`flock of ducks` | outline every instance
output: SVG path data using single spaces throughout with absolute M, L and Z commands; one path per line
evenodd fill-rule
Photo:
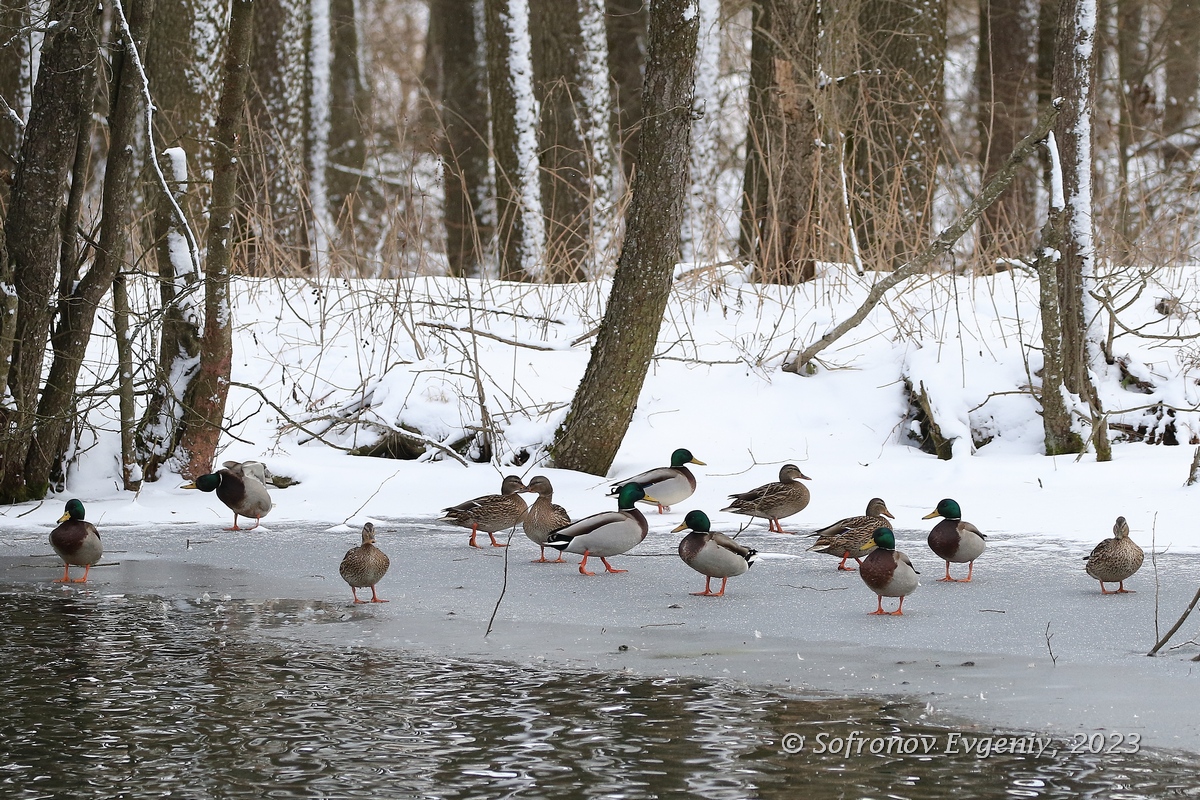
M 648 534 L 648 522 L 636 504 L 652 504 L 662 513 L 694 494 L 697 482 L 687 464 L 705 465 L 684 448 L 673 452 L 670 465 L 647 471 L 613 484 L 609 494 L 617 498 L 617 508 L 572 521 L 566 510 L 553 502 L 553 486 L 545 476 L 536 476 L 526 484 L 516 474 L 504 477 L 499 494 L 481 496 L 444 509 L 439 520 L 470 529 L 469 546 L 478 547 L 478 533 L 487 533 L 492 547 L 506 547 L 494 534 L 521 526 L 526 536 L 541 548 L 537 563 L 562 563 L 564 551 L 580 555 L 579 573 L 595 576 L 587 567 L 589 558 L 599 559 L 606 572 L 621 573 L 607 561 L 636 547 Z M 908 556 L 897 550 L 889 520 L 894 518 L 882 499 L 871 498 L 863 515 L 848 517 L 808 534 L 817 540 L 808 550 L 839 557 L 838 570 L 855 571 L 846 563 L 853 558 L 862 581 L 879 597 L 875 614 L 902 615 L 903 599 L 918 587 L 918 573 Z M 723 597 L 728 579 L 745 574 L 758 557 L 758 552 L 711 528 L 709 517 L 702 510 L 691 510 L 674 532 L 690 531 L 677 546 L 680 559 L 707 579 L 699 596 Z M 963 518 L 958 502 L 944 498 L 925 519 L 941 518 L 928 535 L 928 546 L 947 566 L 941 581 L 971 582 L 974 563 L 986 550 L 986 535 Z M 254 530 L 273 505 L 265 484 L 265 468 L 258 462 L 225 462 L 224 467 L 182 487 L 213 493 L 235 514 L 232 530 L 239 530 L 238 517 L 255 518 Z M 810 491 L 801 481 L 809 479 L 793 463 L 781 467 L 778 480 L 729 497 L 732 504 L 720 510 L 767 520 L 769 532 L 785 533 L 780 521 L 801 511 L 810 503 Z M 89 570 L 103 554 L 99 533 L 85 518 L 83 503 L 73 498 L 50 536 L 50 544 L 64 563 L 64 576 L 55 582 L 86 582 Z M 1113 537 L 1100 542 L 1086 559 L 1086 573 L 1100 582 L 1102 594 L 1126 593 L 1123 583 L 1141 567 L 1145 554 L 1131 538 L 1125 517 L 1117 517 Z M 354 603 L 361 603 L 357 590 L 371 588 L 371 602 L 383 602 L 375 588 L 390 566 L 388 557 L 376 546 L 373 523 L 363 525 L 361 544 L 347 551 L 338 572 L 351 588 Z M 966 577 L 952 578 L 950 564 L 968 564 Z M 883 610 L 883 598 L 900 598 L 896 611 Z M 83 577 L 70 579 L 70 566 L 84 567 Z M 538 496 L 530 506 L 521 495 L 527 492 Z M 554 560 L 546 559 L 546 547 L 559 552 Z M 712 591 L 712 579 L 721 578 L 719 590 Z M 1117 583 L 1119 588 L 1109 591 L 1104 583 Z

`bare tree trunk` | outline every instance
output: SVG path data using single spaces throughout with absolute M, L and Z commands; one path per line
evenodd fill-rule
M 1098 461 L 1111 458 L 1106 430 L 1107 426 L 1097 393 L 1090 377 L 1090 366 L 1099 356 L 1099 347 L 1089 335 L 1089 325 L 1099 312 L 1087 293 L 1095 280 L 1096 253 L 1093 215 L 1092 156 L 1092 124 L 1097 56 L 1095 50 L 1096 6 L 1084 0 L 1066 0 L 1062 3 L 1054 82 L 1054 95 L 1064 98 L 1056 132 L 1062 170 L 1065 237 L 1057 270 L 1060 313 L 1062 320 L 1062 357 L 1065 389 L 1080 398 L 1090 408 Z
M 31 27 L 27 0 L 9 0 L 0 6 L 0 173 L 9 172 L 16 166 L 16 158 L 21 142 L 25 115 L 29 106 L 32 87 L 30 63 Z M 7 204 L 7 181 L 0 181 L 0 203 Z
M 1169 164 L 1176 163 L 1184 164 L 1195 150 L 1196 132 L 1193 128 L 1197 124 L 1200 96 L 1200 0 L 1170 0 L 1167 16 L 1167 22 L 1164 26 L 1166 42 L 1164 56 L 1166 96 L 1164 100 L 1162 127 L 1164 137 L 1178 139 L 1180 144 L 1168 141 L 1164 148 L 1165 161 Z M 1180 145 L 1184 143 L 1193 143 L 1190 149 Z
M 72 280 L 60 303 L 60 320 L 52 338 L 54 356 L 38 408 L 38 422 L 26 465 L 26 480 L 30 487 L 65 478 L 63 460 L 69 447 L 75 413 L 76 383 L 91 334 L 96 310 L 128 255 L 134 148 L 139 111 L 141 80 L 132 62 L 138 53 L 130 53 L 125 37 L 119 34 L 115 37 L 111 79 L 109 126 L 110 150 L 106 165 L 99 247 L 86 274 L 78 281 Z M 140 49 L 153 13 L 153 0 L 132 0 L 127 21 L 135 44 Z
M 97 58 L 99 13 L 95 4 L 86 0 L 53 0 L 47 16 L 54 23 L 44 39 L 37 84 L 16 171 L 5 232 L 8 248 L 8 274 L 0 275 L 0 287 L 16 293 L 16 314 L 0 322 L 0 363 L 9 363 L 7 387 L 0 387 L 0 504 L 43 497 L 47 486 L 26 484 L 24 468 L 32 437 L 38 393 L 41 385 L 44 353 L 52 321 L 52 294 L 55 288 L 60 251 L 59 222 L 67 176 L 73 160 L 81 115 L 90 115 L 94 88 L 90 68 Z
M 632 180 L 639 147 L 642 116 L 642 95 L 644 76 L 648 12 L 648 4 L 643 0 L 606 0 L 607 22 L 606 28 L 610 78 L 613 86 L 613 117 L 614 139 L 619 143 L 620 161 L 627 186 Z
M 761 282 L 794 283 L 812 280 L 816 274 L 818 217 L 820 132 L 816 101 L 819 72 L 818 48 L 820 31 L 819 8 L 815 0 L 766 0 L 755 7 L 756 21 L 753 33 L 750 102 L 751 119 L 743 192 L 742 257 L 754 263 L 756 280 Z
M 542 201 L 546 218 L 545 278 L 557 281 L 582 280 L 587 274 L 586 266 L 592 253 L 591 218 L 596 206 L 611 206 L 610 192 L 598 186 L 607 183 L 601 171 L 612 166 L 594 158 L 586 140 L 593 125 L 588 105 L 599 100 L 587 91 L 586 61 L 589 41 L 584 35 L 582 16 L 587 0 L 530 0 L 531 37 L 534 69 L 534 86 L 540 106 L 540 176 Z M 604 136 L 608 133 L 608 120 L 604 119 Z M 606 41 L 601 38 L 596 44 L 606 48 Z
M 1059 261 L 1066 232 L 1064 210 L 1056 200 L 1062 196 L 1061 182 L 1051 188 L 1052 204 L 1042 234 L 1043 240 L 1038 252 L 1037 265 L 1039 280 L 1043 352 L 1042 386 L 1039 398 L 1042 408 L 1045 454 L 1050 456 L 1081 452 L 1083 445 L 1082 440 L 1074 428 L 1065 385 L 1065 370 L 1062 345 L 1063 327 L 1058 280 Z M 1058 181 L 1062 176 L 1054 175 L 1054 180 Z
M 1136 144 L 1145 134 L 1145 123 L 1152 118 L 1154 110 L 1154 93 L 1146 81 L 1150 78 L 1148 59 L 1149 54 L 1142 39 L 1145 10 L 1145 0 L 1117 0 L 1117 62 L 1120 90 L 1116 93 L 1119 110 L 1117 129 L 1118 141 L 1117 165 L 1118 169 L 1118 217 L 1114 233 L 1116 257 L 1125 264 L 1132 251 L 1137 229 L 1136 215 L 1130 205 L 1130 170 Z
M 977 118 L 983 179 L 988 180 L 999 167 L 1004 156 L 1011 151 L 1036 116 L 1036 61 L 1038 5 L 1036 0 L 979 0 L 980 37 L 976 76 L 979 99 Z M 985 213 L 980 223 L 976 252 L 985 268 L 1004 258 L 1019 258 L 1028 252 L 1033 242 L 1030 232 L 1035 224 L 1037 171 L 1032 161 L 1014 176 L 1013 185 Z
M 933 218 L 933 198 L 939 157 L 942 151 L 941 123 L 946 45 L 946 6 L 944 0 L 915 4 L 902 0 L 864 0 L 859 13 L 861 68 L 857 83 L 860 90 L 857 123 L 851 137 L 853 148 L 856 237 L 867 262 L 882 270 L 893 269 L 910 260 L 929 237 Z
M 156 190 L 154 217 L 155 248 L 162 314 L 159 335 L 158 362 L 147 406 L 138 425 L 135 441 L 138 462 L 142 464 L 143 478 L 152 482 L 158 480 L 160 467 L 173 453 L 178 441 L 183 413 L 182 403 L 185 391 L 199 365 L 201 310 L 195 295 L 195 288 L 200 278 L 188 251 L 188 236 L 182 229 L 171 202 L 161 188 Z M 177 203 L 182 200 L 187 189 L 187 154 L 182 148 L 173 148 L 160 159 L 164 175 Z
M 356 0 L 331 0 L 331 33 L 333 48 L 331 68 L 331 126 L 329 140 L 328 200 L 340 230 L 352 224 L 360 204 L 356 198 L 362 178 L 353 171 L 361 171 L 366 163 L 366 133 L 364 122 L 370 112 L 370 101 L 360 60 L 360 44 L 358 34 L 359 21 Z
M 528 0 L 484 0 L 485 6 L 488 69 L 496 188 L 496 244 L 500 278 L 507 280 L 527 278 L 539 270 L 545 242 L 545 232 L 537 167 L 536 112 L 532 102 L 532 64 L 527 53 L 513 46 L 528 39 Z
M 443 215 L 446 232 L 446 250 L 450 273 L 457 276 L 478 275 L 481 271 L 484 249 L 491 242 L 492 228 L 485 216 L 488 186 L 488 102 L 484 48 L 477 35 L 475 16 L 476 0 L 433 0 L 430 13 L 438 15 L 437 29 L 443 39 L 438 49 L 443 55 L 442 69 L 441 128 L 440 148 L 443 161 L 444 201 Z
M 232 224 L 235 205 L 243 114 L 246 100 L 254 22 L 254 0 L 233 0 L 228 43 L 215 131 L 212 198 L 205 268 L 205 320 L 198 372 L 189 385 L 184 404 L 183 430 L 179 445 L 183 476 L 191 478 L 210 472 L 221 434 L 231 371 L 232 347 L 232 323 L 229 293 L 229 274 L 232 244 Z
M 557 466 L 602 475 L 607 472 L 629 426 L 656 343 L 678 254 L 685 197 L 698 25 L 698 18 L 689 0 L 662 0 L 652 5 L 644 97 L 645 111 L 639 160 L 627 222 L 625 239 L 605 314 L 585 374 L 576 392 L 569 414 L 557 433 L 551 450 Z
M 119 270 L 114 279 L 112 290 L 113 296 L 114 334 L 116 339 L 121 451 L 121 475 L 123 488 L 127 491 L 138 491 L 142 482 L 142 472 L 137 459 L 136 444 L 136 427 L 137 423 L 133 374 L 133 352 L 130 330 L 131 309 L 124 270 Z
M 256 4 L 252 58 L 253 87 L 249 94 L 251 126 L 247 133 L 252 143 L 244 152 L 244 180 L 239 185 L 241 207 L 245 210 L 247 229 L 243 235 L 254 243 L 248 251 L 247 270 L 254 275 L 268 275 L 308 271 L 311 265 L 311 218 L 307 188 L 307 131 L 309 118 L 310 78 L 307 67 L 309 6 L 305 0 L 255 0 Z

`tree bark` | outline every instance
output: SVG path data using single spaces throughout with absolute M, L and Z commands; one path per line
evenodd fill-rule
M 648 12 L 648 4 L 643 0 L 606 0 L 607 20 L 606 28 L 610 79 L 613 87 L 613 122 L 614 140 L 619 143 L 620 162 L 626 186 L 632 181 L 639 148 L 642 117 L 642 94 L 644 78 Z
M 141 79 L 132 61 L 138 54 L 131 52 L 118 20 L 114 46 L 110 86 L 109 153 L 105 168 L 99 247 L 86 274 L 78 282 L 72 279 L 60 301 L 60 318 L 52 338 L 54 356 L 38 407 L 38 421 L 26 465 L 26 481 L 31 487 L 46 484 L 53 478 L 57 483 L 65 478 L 64 459 L 69 448 L 75 415 L 77 380 L 90 338 L 96 311 L 128 255 L 135 138 L 138 123 Z M 136 48 L 141 48 L 153 11 L 153 0 L 132 0 L 128 13 L 128 26 Z
M 812 280 L 816 276 L 817 234 L 819 227 L 818 199 L 820 192 L 820 130 L 816 104 L 819 76 L 818 48 L 820 31 L 818 4 L 813 0 L 765 0 L 754 8 L 756 19 L 753 32 L 750 101 L 750 121 L 744 182 L 741 257 L 755 264 L 755 277 L 759 282 L 796 283 Z
M 526 0 L 485 0 L 488 72 L 496 187 L 496 242 L 499 276 L 505 280 L 518 280 L 529 277 L 539 269 L 545 238 L 537 163 L 536 112 L 529 100 L 532 96 L 532 65 L 528 53 L 514 47 L 514 42 L 527 41 L 529 8 Z
M 246 268 L 251 274 L 263 276 L 307 272 L 311 263 L 311 218 L 307 194 L 306 164 L 310 85 L 307 63 L 309 21 L 308 4 L 303 0 L 256 0 L 252 65 L 253 86 L 248 96 L 251 126 L 248 133 L 253 145 L 246 149 L 245 180 L 238 185 L 242 196 L 239 203 L 246 215 L 244 237 L 249 243 Z M 214 164 L 223 154 L 214 154 Z
M 542 201 L 546 219 L 545 279 L 556 281 L 584 280 L 589 262 L 593 261 L 593 219 L 597 210 L 611 207 L 611 159 L 606 159 L 595 146 L 589 146 L 595 124 L 591 106 L 603 105 L 599 118 L 603 138 L 607 141 L 609 121 L 607 82 L 598 87 L 589 87 L 588 74 L 589 49 L 607 47 L 604 37 L 585 37 L 584 13 L 590 0 L 530 0 L 531 35 L 535 91 L 540 107 L 540 176 Z M 594 54 L 607 64 L 606 54 Z
M 475 18 L 475 0 L 432 0 L 431 13 L 439 16 L 436 24 L 430 21 L 442 37 L 438 51 L 442 53 L 441 136 L 439 142 L 443 163 L 444 207 L 443 214 L 446 231 L 446 250 L 450 274 L 457 276 L 476 276 L 481 272 L 484 249 L 491 242 L 492 228 L 485 215 L 488 190 L 488 101 L 483 43 L 478 41 Z
M 1059 302 L 1062 323 L 1062 353 L 1064 387 L 1089 406 L 1098 460 L 1109 460 L 1110 456 L 1103 410 L 1090 376 L 1090 366 L 1099 356 L 1099 346 L 1089 334 L 1089 324 L 1098 314 L 1098 309 L 1087 293 L 1095 280 L 1095 236 L 1093 216 L 1092 141 L 1096 62 L 1096 5 L 1085 0 L 1066 0 L 1062 3 L 1054 80 L 1054 95 L 1064 98 L 1056 132 L 1062 171 L 1065 237 L 1057 270 Z
M 94 88 L 90 68 L 97 58 L 99 15 L 95 4 L 86 0 L 53 0 L 47 17 L 55 23 L 45 37 L 31 109 L 14 179 L 11 204 L 5 225 L 9 259 L 8 274 L 0 276 L 0 288 L 16 296 L 16 314 L 6 316 L 0 323 L 0 364 L 9 363 L 7 387 L 0 387 L 0 503 L 11 503 L 44 496 L 47 486 L 26 484 L 24 467 L 31 443 L 44 356 L 52 320 L 52 294 L 55 288 L 60 251 L 59 223 L 68 172 L 73 162 L 80 116 L 90 114 Z
M 205 268 L 205 319 L 198 372 L 189 385 L 184 404 L 183 431 L 179 446 L 183 477 L 192 478 L 210 472 L 223 427 L 224 411 L 229 388 L 232 354 L 232 323 L 229 290 L 232 237 L 243 113 L 246 104 L 255 8 L 254 0 L 233 0 L 228 43 L 215 131 L 212 199 Z
M 988 180 L 999 167 L 1005 154 L 1010 153 L 1036 116 L 1036 61 L 1038 3 L 1034 0 L 979 0 L 980 33 L 976 77 L 979 100 L 977 119 L 980 142 L 980 162 L 984 181 Z M 985 213 L 980 223 L 975 253 L 986 268 L 1005 258 L 1019 258 L 1029 252 L 1034 240 L 1030 233 L 1035 224 L 1037 173 L 1032 162 L 1018 171 L 1009 189 Z
M 946 48 L 946 10 L 944 0 L 915 4 L 902 0 L 864 0 L 859 15 L 861 67 L 857 83 L 860 92 L 857 124 L 852 132 L 856 235 L 866 263 L 878 269 L 890 270 L 910 260 L 927 241 L 931 228 L 936 175 L 942 142 L 940 128 L 944 90 L 944 68 Z
M 1195 142 L 1195 132 L 1190 130 L 1197 123 L 1200 88 L 1200 0 L 1170 0 L 1167 16 L 1164 57 L 1166 94 L 1162 122 L 1163 136 L 1169 139 L 1184 134 L 1181 140 Z M 1164 159 L 1167 164 L 1186 163 L 1191 151 L 1168 142 L 1164 148 Z
M 589 362 L 563 425 L 557 430 L 551 454 L 559 467 L 603 475 L 608 471 L 631 421 L 657 339 L 678 254 L 685 196 L 693 95 L 698 18 L 689 0 L 662 0 L 651 7 L 649 50 L 643 98 L 646 110 L 638 168 L 628 215 L 625 238 L 605 313 Z
M 357 3 L 353 0 L 330 0 L 332 45 L 331 82 L 331 122 L 328 152 L 328 201 L 340 231 L 354 221 L 359 205 L 357 196 L 362 178 L 353 171 L 361 172 L 366 162 L 366 133 L 364 122 L 370 112 L 370 99 L 359 58 L 360 44 L 358 34 Z
M 25 116 L 30 103 L 32 84 L 30 64 L 31 34 L 28 0 L 9 0 L 0 6 L 0 102 L 0 165 L 0 176 L 10 175 L 16 164 L 16 158 L 21 143 Z M 0 205 L 7 206 L 8 194 L 8 180 L 0 180 Z
M 158 481 L 160 467 L 173 454 L 181 432 L 184 394 L 199 365 L 202 311 L 195 295 L 195 288 L 200 278 L 187 251 L 187 236 L 165 191 L 171 191 L 178 202 L 187 190 L 187 157 L 182 148 L 168 152 L 160 160 L 169 187 L 157 190 L 154 214 L 155 249 L 162 315 L 159 333 L 158 361 L 148 403 L 137 429 L 135 444 L 144 480 Z

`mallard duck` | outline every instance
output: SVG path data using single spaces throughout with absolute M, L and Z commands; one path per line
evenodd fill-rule
M 671 505 L 683 501 L 692 495 L 696 488 L 696 479 L 685 464 L 707 465 L 703 462 L 695 459 L 689 450 L 680 448 L 673 452 L 670 466 L 652 469 L 613 484 L 609 496 L 617 496 L 626 484 L 635 483 L 642 487 L 647 496 L 646 501 L 656 503 L 660 514 L 670 510 Z M 650 501 L 650 495 L 658 499 Z
M 817 542 L 807 550 L 814 552 L 826 553 L 841 558 L 837 570 L 854 571 L 854 568 L 846 566 L 846 561 L 851 557 L 861 564 L 860 551 L 874 547 L 873 536 L 876 529 L 888 526 L 887 519 L 894 519 L 883 500 L 877 497 L 871 499 L 867 505 L 865 515 L 845 518 L 808 535 L 818 537 Z
M 389 569 L 390 563 L 388 556 L 375 546 L 375 530 L 372 523 L 366 522 L 362 528 L 360 545 L 347 551 L 339 567 L 339 574 L 352 588 L 353 603 L 366 603 L 357 599 L 357 588 L 372 588 L 372 602 L 389 602 L 378 597 L 375 586 L 383 577 Z
M 884 525 L 873 532 L 872 541 L 863 544 L 860 549 L 872 551 L 860 562 L 859 574 L 864 583 L 879 596 L 877 610 L 870 615 L 902 615 L 903 599 L 918 587 L 918 572 L 914 568 L 910 559 L 902 552 L 896 550 L 894 532 Z M 899 606 L 895 612 L 885 612 L 882 607 L 883 596 L 900 598 Z
M 595 575 L 585 568 L 589 556 L 599 557 L 608 573 L 620 573 L 628 570 L 615 569 L 608 563 L 607 558 L 629 551 L 643 540 L 648 532 L 648 525 L 644 516 L 635 506 L 640 501 L 657 502 L 654 498 L 647 495 L 639 484 L 631 482 L 622 486 L 618 496 L 618 510 L 591 515 L 550 533 L 547 538 L 546 546 L 583 555 L 578 571 L 584 575 Z
M 691 593 L 697 596 L 723 596 L 728 578 L 744 574 L 757 558 L 757 551 L 742 545 L 722 533 L 710 531 L 710 520 L 703 511 L 694 510 L 687 513 L 683 523 L 672 530 L 677 533 L 687 529 L 692 531 L 680 541 L 678 548 L 679 555 L 685 564 L 707 577 L 704 591 Z M 710 588 L 710 580 L 717 576 L 723 580 L 719 591 L 713 593 Z
M 197 489 L 203 492 L 216 492 L 218 499 L 235 513 L 233 526 L 224 530 L 251 530 L 258 527 L 260 519 L 267 515 L 273 506 L 270 494 L 263 483 L 251 474 L 246 474 L 241 464 L 235 463 L 235 467 L 225 467 L 213 473 L 200 476 L 194 481 L 183 486 L 184 489 Z M 240 528 L 238 524 L 238 516 L 252 517 L 256 520 L 255 525 L 245 529 Z
M 810 490 L 799 480 L 810 480 L 795 464 L 786 464 L 779 470 L 779 478 L 777 482 L 768 483 L 746 492 L 728 495 L 734 502 L 720 511 L 769 519 L 769 531 L 784 533 L 779 520 L 797 513 L 804 509 L 810 503 Z
M 82 583 L 86 582 L 92 565 L 100 560 L 103 550 L 98 531 L 95 526 L 85 520 L 85 508 L 79 499 L 71 499 L 66 503 L 64 514 L 58 519 L 59 525 L 49 534 L 49 543 L 58 556 L 64 561 L 64 572 L 62 577 L 53 581 L 60 583 Z M 71 565 L 84 567 L 85 571 L 82 577 L 72 581 L 69 575 L 69 569 Z
M 922 518 L 931 519 L 940 516 L 945 519 L 935 525 L 928 537 L 928 544 L 935 554 L 946 562 L 946 575 L 937 580 L 943 582 L 971 582 L 973 572 L 973 563 L 986 549 L 986 535 L 970 523 L 962 521 L 960 508 L 957 502 L 951 499 L 942 499 L 934 511 Z M 969 563 L 968 576 L 963 579 L 956 579 L 950 576 L 950 562 L 961 563 Z
M 534 476 L 526 486 L 526 490 L 537 493 L 538 497 L 525 513 L 522 523 L 523 530 L 526 536 L 541 548 L 540 557 L 533 563 L 561 563 L 565 561 L 560 550 L 557 560 L 551 561 L 545 558 L 546 539 L 551 532 L 571 524 L 570 516 L 562 506 L 553 503 L 553 488 L 549 479 L 543 476 Z
M 443 515 L 440 520 L 471 529 L 470 547 L 479 547 L 476 540 L 477 533 L 481 531 L 488 534 L 493 547 L 504 547 L 508 545 L 496 541 L 495 532 L 514 528 L 522 519 L 527 510 L 527 504 L 519 493 L 527 490 L 519 476 L 509 475 L 503 479 L 500 494 L 483 496 L 443 509 Z
M 1143 564 L 1144 553 L 1141 547 L 1129 538 L 1129 526 L 1124 516 L 1117 516 L 1113 529 L 1114 537 L 1102 540 L 1086 558 L 1086 573 L 1100 582 L 1102 594 L 1131 593 L 1134 591 L 1124 589 L 1123 582 L 1137 572 Z M 1104 582 L 1119 582 L 1119 588 L 1114 591 L 1105 590 Z

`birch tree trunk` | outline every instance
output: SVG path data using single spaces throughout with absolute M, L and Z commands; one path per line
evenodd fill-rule
M 588 365 L 565 420 L 556 433 L 551 452 L 557 466 L 602 475 L 608 471 L 630 423 L 654 351 L 679 252 L 680 230 L 685 200 L 699 15 L 694 0 L 661 0 L 652 5 L 646 77 L 643 95 L 645 114 L 639 158 L 623 244 L 606 310 Z

